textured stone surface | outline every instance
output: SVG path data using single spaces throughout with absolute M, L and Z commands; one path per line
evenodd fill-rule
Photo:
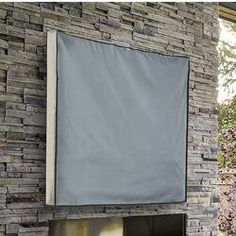
M 0 171 L 0 235 L 29 235 L 48 235 L 48 221 L 54 219 L 73 219 L 94 216 L 119 216 L 178 213 L 187 213 L 187 234 L 191 236 L 216 235 L 217 198 L 216 193 L 216 167 L 215 156 L 216 148 L 217 118 L 215 110 L 217 93 L 217 54 L 216 47 L 218 40 L 218 20 L 217 4 L 209 3 L 17 3 L 0 3 Z M 61 30 L 69 34 L 99 41 L 105 41 L 113 44 L 173 55 L 186 55 L 190 57 L 191 65 L 189 91 L 190 98 L 189 117 L 188 178 L 187 184 L 188 198 L 188 203 L 163 205 L 125 206 L 70 207 L 53 207 L 45 206 L 45 149 L 46 83 L 47 79 L 46 70 L 46 32 L 51 29 Z

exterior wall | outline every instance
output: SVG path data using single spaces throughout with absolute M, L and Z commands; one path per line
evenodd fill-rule
M 48 221 L 54 219 L 71 219 L 95 216 L 122 216 L 152 214 L 187 213 L 187 234 L 193 236 L 216 235 L 217 198 L 215 194 L 216 180 L 216 165 L 215 158 L 216 144 L 217 118 L 215 110 L 217 93 L 217 54 L 216 47 L 218 40 L 218 17 L 217 4 L 206 3 L 72 3 L 0 3 L 0 126 L 0 167 L 1 171 L 0 186 L 0 235 L 48 235 Z M 45 142 L 46 84 L 47 80 L 46 69 L 46 32 L 51 29 L 58 29 L 77 36 L 110 42 L 119 45 L 150 50 L 172 55 L 188 55 L 191 61 L 190 86 L 188 180 L 187 186 L 188 196 L 188 203 L 163 205 L 78 207 L 53 207 L 45 206 Z

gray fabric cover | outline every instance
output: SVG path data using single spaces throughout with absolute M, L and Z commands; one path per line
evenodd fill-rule
M 58 33 L 57 40 L 58 55 L 57 60 L 58 87 L 57 96 L 57 127 L 56 188 L 56 205 L 63 205 L 131 204 L 185 202 L 186 174 L 187 95 L 189 60 L 184 57 L 174 57 L 128 49 L 69 36 L 63 33 Z

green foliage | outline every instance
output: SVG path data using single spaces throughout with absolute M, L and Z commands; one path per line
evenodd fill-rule
M 227 129 L 223 132 L 219 133 L 219 147 L 220 149 L 218 153 L 217 154 L 217 160 L 220 168 L 224 168 L 228 167 L 230 168 L 232 164 L 232 161 L 235 159 L 236 155 L 236 127 L 232 128 L 229 128 Z
M 219 150 L 217 154 L 218 170 L 218 178 L 221 184 L 230 184 L 229 180 L 233 182 L 232 180 L 232 176 L 224 174 L 226 169 L 227 171 L 233 168 L 232 163 L 236 158 L 236 94 L 231 100 L 219 105 L 218 106 L 219 129 L 218 136 Z M 219 63 L 219 67 L 220 77 L 225 81 L 223 85 L 225 89 L 230 89 L 236 81 L 236 46 L 229 43 L 221 40 L 218 47 Z M 225 187 L 220 193 L 220 205 L 218 220 L 218 224 L 221 235 L 228 235 L 232 230 L 232 212 L 235 212 L 235 204 L 233 204 L 233 195 L 235 190 L 232 185 L 230 188 L 228 185 L 228 189 L 226 192 Z M 221 24 L 228 29 L 228 31 L 236 33 L 236 25 L 225 21 L 221 21 Z
M 219 126 L 218 141 L 220 150 L 217 155 L 217 159 L 220 167 L 230 167 L 233 159 L 235 158 L 236 152 L 236 94 L 231 100 L 224 103 L 218 105 L 218 116 Z M 224 85 L 226 88 L 236 81 L 235 75 L 236 65 L 236 46 L 229 43 L 221 40 L 218 47 L 219 59 L 219 71 L 221 75 L 226 81 Z M 236 24 L 221 20 L 220 22 L 222 27 L 224 27 L 229 31 L 236 34 Z
M 224 153 L 218 152 L 217 155 L 217 160 L 220 167 L 223 168 L 226 166 L 228 166 L 229 163 L 226 163 L 225 158 L 223 154 Z
M 219 130 L 218 135 L 219 151 L 217 154 L 217 160 L 220 168 L 231 167 L 232 162 L 236 156 L 236 94 L 231 101 L 221 104 L 218 105 Z
M 231 100 L 226 103 L 220 104 L 218 106 L 218 111 L 219 127 L 219 131 L 220 133 L 226 129 L 229 128 L 236 127 L 236 94 Z
M 231 41 L 231 43 L 221 40 L 220 39 L 218 47 L 219 67 L 219 71 L 222 77 L 226 78 L 225 86 L 227 86 L 235 82 L 236 82 L 235 74 L 236 70 L 236 45 L 234 45 Z M 232 34 L 236 34 L 236 24 L 222 20 L 220 22 L 222 26 L 232 33 Z
M 224 75 L 232 76 L 233 72 L 235 71 L 236 63 L 234 60 L 236 57 L 236 47 L 229 43 L 224 41 L 221 41 L 219 45 L 219 55 L 220 65 L 219 70 L 220 68 L 220 73 Z
M 223 25 L 224 24 L 226 28 L 230 31 L 235 31 L 236 33 L 236 24 L 226 20 L 226 22 L 224 19 L 223 23 L 224 21 Z

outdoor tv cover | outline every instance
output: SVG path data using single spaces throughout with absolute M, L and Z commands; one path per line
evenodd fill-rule
M 52 205 L 95 205 L 173 203 L 184 202 L 186 198 L 186 188 L 188 96 L 189 61 L 188 57 L 162 55 L 157 53 L 125 48 L 118 46 L 84 39 L 68 35 L 62 32 L 50 31 L 48 35 L 48 50 L 47 103 L 47 180 L 46 203 Z

